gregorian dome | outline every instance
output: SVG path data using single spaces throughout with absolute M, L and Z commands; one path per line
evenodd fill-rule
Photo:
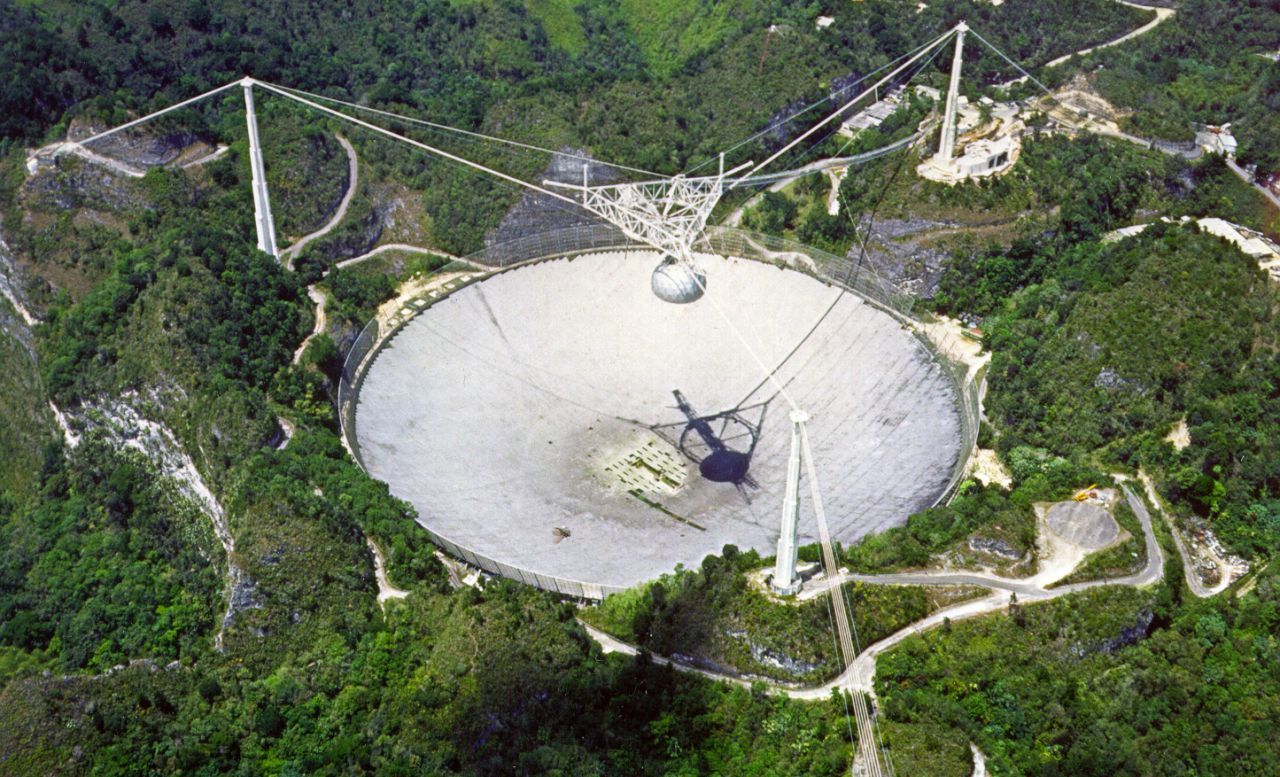
M 694 302 L 702 297 L 706 284 L 705 275 L 673 256 L 666 256 L 654 270 L 651 276 L 651 289 L 656 296 L 665 301 L 676 304 L 685 304 Z

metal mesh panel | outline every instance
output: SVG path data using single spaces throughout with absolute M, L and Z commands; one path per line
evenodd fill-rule
M 855 268 L 853 260 L 779 237 L 724 227 L 709 227 L 695 250 L 784 265 L 846 288 L 910 326 L 916 319 L 911 315 L 916 298 L 865 266 Z M 465 258 L 467 262 L 500 271 L 528 262 L 608 250 L 653 249 L 633 242 L 609 224 L 589 224 L 554 230 L 490 246 Z M 411 319 L 411 315 L 384 329 L 374 320 L 369 322 L 353 343 L 345 358 L 338 388 L 339 420 L 344 441 L 360 466 L 364 467 L 355 428 L 359 387 L 377 352 Z M 424 527 L 433 543 L 452 556 L 489 573 L 576 598 L 599 600 L 624 588 L 559 578 L 519 568 L 472 551 Z M 918 338 L 950 375 L 956 387 L 963 451 L 971 451 L 976 442 L 980 411 L 980 383 L 968 383 L 966 368 L 949 360 L 929 338 L 918 334 Z M 951 499 L 967 467 L 968 454 L 958 457 L 947 488 L 935 504 Z
M 466 260 L 472 263 L 495 268 L 508 266 L 529 260 L 610 248 L 615 248 L 635 244 L 623 235 L 621 231 L 611 225 L 597 223 L 552 230 L 489 246 L 468 256 Z
M 355 431 L 355 417 L 359 383 L 363 376 L 367 358 L 379 340 L 379 325 L 376 317 L 368 323 L 354 341 L 344 361 L 339 380 L 337 398 L 340 427 L 342 437 L 353 456 L 363 470 L 364 465 Z
M 447 554 L 463 561 L 490 574 L 510 579 L 538 588 L 581 599 L 600 600 L 608 595 L 625 590 L 621 587 L 582 582 L 534 572 L 499 561 L 462 546 L 440 535 L 429 528 L 423 527 L 431 541 Z

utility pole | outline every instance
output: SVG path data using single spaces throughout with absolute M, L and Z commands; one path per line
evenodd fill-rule
M 246 105 L 246 117 L 250 149 L 250 158 L 257 239 L 257 247 L 278 261 L 280 258 L 271 211 L 259 136 L 252 90 L 255 82 L 252 78 L 246 77 L 240 82 L 243 89 Z

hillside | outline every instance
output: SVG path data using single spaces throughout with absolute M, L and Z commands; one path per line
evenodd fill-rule
M 248 142 L 238 89 L 115 138 L 116 169 L 70 154 L 30 175 L 27 149 L 113 126 L 251 73 L 256 78 L 539 147 L 516 147 L 400 120 L 395 130 L 533 181 L 546 174 L 553 149 L 668 176 L 693 169 L 729 146 L 743 160 L 764 158 L 820 114 L 801 111 L 964 19 L 1031 70 L 1146 23 L 1151 12 L 1109 0 L 1038 0 L 838 3 L 557 0 L 0 2 L 0 227 L 0 775 L 52 774 L 847 774 L 857 746 L 846 694 L 797 692 L 841 673 L 825 601 L 779 601 L 752 580 L 772 560 L 734 547 L 592 607 L 460 566 L 432 545 L 411 506 L 361 470 L 339 436 L 336 379 L 362 325 L 401 290 L 421 295 L 476 269 L 457 258 L 485 246 L 524 191 L 258 92 L 269 185 L 282 247 L 315 238 L 282 263 L 255 248 Z M 950 188 L 915 176 L 920 147 L 876 159 L 835 180 L 813 173 L 764 196 L 733 192 L 715 216 L 740 207 L 747 227 L 850 257 L 918 290 L 912 313 L 925 323 L 962 321 L 984 351 L 985 416 L 977 440 L 1008 482 L 965 477 L 951 499 L 838 553 L 855 575 L 940 567 L 1012 575 L 1038 555 L 1036 506 L 1149 476 L 1165 575 L 1156 584 L 1100 586 L 1023 605 L 979 584 L 846 584 L 865 646 L 936 616 L 937 624 L 882 654 L 870 684 L 898 775 L 969 775 L 975 746 L 994 775 L 1265 775 L 1280 765 L 1276 609 L 1280 503 L 1280 288 L 1248 255 L 1180 217 L 1216 216 L 1276 237 L 1280 213 L 1215 157 L 1189 161 L 1119 140 L 1031 131 L 1009 175 Z M 1214 2 L 1190 0 L 1153 33 L 1049 72 L 1061 81 L 1086 72 L 1142 136 L 1181 139 L 1191 121 L 1238 121 L 1242 161 L 1276 162 L 1276 66 L 1255 55 L 1280 44 L 1266 3 L 1241 3 L 1238 25 Z M 1188 589 L 1176 542 L 1193 528 L 1219 540 L 1251 570 L 1212 598 Z M 934 108 L 922 100 L 858 142 L 821 135 L 785 159 L 788 167 L 911 134 Z M 1090 558 L 1071 583 L 1150 563 L 1134 510 L 1117 510 L 1127 541 Z M 972 95 L 1015 74 L 977 45 L 962 88 Z M 993 595 L 1005 597 L 979 617 L 953 623 L 943 615 Z M 585 624 L 608 630 L 639 655 L 607 649 Z M 920 80 L 945 87 L 947 63 L 939 56 Z M 1122 241 L 1109 231 L 1170 218 Z

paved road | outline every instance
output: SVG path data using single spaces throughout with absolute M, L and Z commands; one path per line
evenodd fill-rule
M 400 243 L 391 243 L 378 246 L 366 253 L 358 256 L 339 261 L 336 266 L 340 268 L 345 268 L 362 262 L 388 251 L 396 250 L 405 252 L 439 256 L 455 261 L 465 261 L 458 257 L 439 250 Z
M 1271 204 L 1280 209 L 1280 198 L 1276 194 L 1266 187 L 1256 183 L 1250 175 L 1244 170 L 1238 166 L 1234 159 L 1227 159 L 1227 165 L 1240 179 L 1253 186 L 1264 195 Z
M 767 681 L 773 691 L 793 698 L 814 700 L 828 697 L 833 689 L 855 690 L 873 694 L 877 656 L 906 639 L 947 621 L 955 621 L 997 612 L 1009 606 L 1010 594 L 1016 594 L 1020 603 L 1045 601 L 1093 588 L 1112 585 L 1145 586 L 1158 583 L 1162 579 L 1165 560 L 1164 554 L 1154 534 L 1150 515 L 1145 504 L 1127 486 L 1121 484 L 1127 502 L 1138 518 L 1143 530 L 1148 562 L 1140 572 L 1125 577 L 1091 581 L 1047 589 L 1030 579 L 1012 579 L 984 573 L 962 572 L 918 572 L 877 575 L 846 574 L 838 578 L 840 582 L 854 581 L 872 584 L 973 585 L 984 587 L 992 591 L 991 595 L 941 610 L 867 647 L 839 676 L 819 686 L 798 688 Z M 742 685 L 751 684 L 741 678 L 715 673 L 661 656 L 653 656 L 654 662 L 715 679 Z M 587 631 L 606 651 L 636 655 L 638 649 L 583 623 Z
M 1054 589 L 1050 592 L 1056 595 L 1075 592 L 1106 585 L 1145 586 L 1159 583 L 1162 578 L 1165 559 L 1163 551 L 1154 534 L 1151 518 L 1146 505 L 1128 486 L 1122 484 L 1127 503 L 1139 519 L 1144 534 L 1147 560 L 1147 564 L 1140 572 L 1124 577 L 1073 584 Z
M 182 169 L 188 169 L 209 163 L 224 156 L 229 150 L 229 146 L 221 144 L 219 144 L 214 150 L 198 158 L 182 164 Z
M 358 187 L 358 161 L 354 149 L 346 138 L 339 134 L 334 135 L 342 146 L 348 158 L 348 187 L 332 217 L 324 226 L 302 238 L 280 253 L 287 266 L 291 267 L 293 258 L 309 243 L 329 233 L 344 219 L 350 204 Z
M 744 687 L 750 687 L 753 683 L 742 678 L 715 673 L 663 656 L 650 654 L 650 658 L 656 665 L 671 666 L 677 670 L 700 675 L 711 680 L 727 682 Z M 639 651 L 637 647 L 617 639 L 579 619 L 578 622 L 592 639 L 597 642 L 605 653 L 617 653 L 633 656 L 638 655 Z
M 1179 530 L 1170 517 L 1166 522 L 1171 532 L 1177 550 L 1181 558 L 1184 571 L 1184 577 L 1190 590 L 1197 598 L 1208 598 L 1224 591 L 1234 582 L 1225 563 L 1218 559 L 1221 578 L 1216 586 L 1206 586 L 1196 572 L 1192 555 L 1187 548 Z M 1159 510 L 1163 502 L 1155 489 L 1154 482 L 1148 474 L 1139 469 L 1138 475 L 1152 504 Z
M 1148 6 L 1124 0 L 1116 0 L 1121 4 L 1147 11 L 1154 11 L 1157 15 L 1152 21 L 1114 40 L 1075 52 L 1055 59 L 1047 63 L 1044 67 L 1053 67 L 1065 63 L 1073 57 L 1086 55 L 1094 51 L 1115 46 L 1144 34 L 1148 32 L 1175 14 L 1174 10 L 1170 8 Z
M 127 176 L 139 178 L 144 176 L 146 171 L 127 164 L 116 159 L 92 151 L 76 142 L 67 141 L 56 145 L 55 156 L 67 153 L 73 154 L 93 163 L 105 166 Z

